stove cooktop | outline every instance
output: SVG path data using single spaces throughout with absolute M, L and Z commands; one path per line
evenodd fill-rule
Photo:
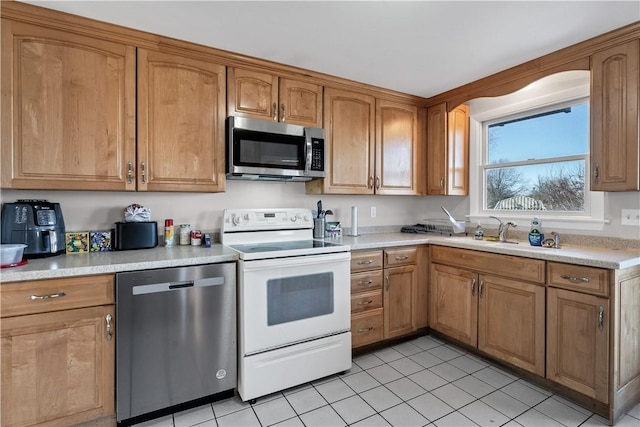
M 326 242 L 319 240 L 300 240 L 296 241 L 270 242 L 230 245 L 231 248 L 237 251 L 245 253 L 251 253 L 272 252 L 301 249 L 306 250 L 318 248 L 325 248 L 338 247 L 343 245 Z

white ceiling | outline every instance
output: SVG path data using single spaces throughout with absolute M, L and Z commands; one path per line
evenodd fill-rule
M 420 96 L 429 97 L 636 21 L 640 20 L 640 1 L 351 1 L 78 1 L 27 1 L 42 6 L 146 31 L 295 66 Z

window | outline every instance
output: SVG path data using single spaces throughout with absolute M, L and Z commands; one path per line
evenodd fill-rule
M 491 212 L 508 211 L 539 211 L 582 214 L 587 210 L 588 196 L 586 176 L 589 146 L 588 111 L 588 97 L 522 112 L 515 115 L 496 118 L 483 122 L 484 156 L 481 167 L 483 186 L 483 210 Z

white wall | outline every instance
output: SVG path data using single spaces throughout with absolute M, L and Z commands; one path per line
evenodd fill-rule
M 186 223 L 203 230 L 219 230 L 221 223 L 222 211 L 226 208 L 304 207 L 315 210 L 317 200 L 322 200 L 324 209 L 331 209 L 336 214 L 334 218 L 328 217 L 328 221 L 340 221 L 344 227 L 351 227 L 350 206 L 359 206 L 359 227 L 402 225 L 416 224 L 426 218 L 445 218 L 440 206 L 444 206 L 461 220 L 468 211 L 467 197 L 371 196 L 352 196 L 348 195 L 330 196 L 306 195 L 304 183 L 255 182 L 247 181 L 227 181 L 227 192 L 214 194 L 190 193 L 99 192 L 72 191 L 2 190 L 0 194 L 3 203 L 23 198 L 48 200 L 61 203 L 67 230 L 76 231 L 112 228 L 115 221 L 122 221 L 122 209 L 135 202 L 151 209 L 152 218 L 162 225 L 165 218 L 173 218 L 175 224 Z M 369 218 L 369 209 L 375 205 L 377 212 L 376 218 Z
M 317 200 L 322 200 L 324 208 L 333 210 L 336 215 L 328 220 L 340 221 L 344 227 L 350 227 L 350 206 L 359 206 L 359 227 L 408 225 L 420 222 L 427 218 L 446 218 L 440 207 L 445 206 L 457 219 L 462 220 L 470 212 L 469 197 L 455 196 L 353 196 L 347 195 L 321 196 L 304 194 L 304 183 L 285 183 L 238 181 L 227 181 L 227 192 L 214 194 L 186 193 L 100 192 L 72 191 L 0 190 L 0 201 L 4 203 L 23 198 L 48 200 L 61 203 L 68 232 L 112 228 L 114 222 L 122 220 L 122 209 L 133 202 L 151 208 L 152 218 L 161 224 L 165 218 L 173 218 L 175 224 L 186 223 L 206 231 L 216 231 L 220 229 L 222 210 L 229 208 L 303 207 L 315 210 Z M 600 231 L 557 230 L 572 234 L 580 234 L 629 239 L 640 239 L 640 227 L 621 225 L 621 209 L 640 209 L 640 193 L 635 192 L 605 193 L 605 217 L 612 221 Z M 377 207 L 377 218 L 369 218 L 369 209 L 372 205 Z

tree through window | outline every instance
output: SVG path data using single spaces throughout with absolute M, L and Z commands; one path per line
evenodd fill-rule
M 585 171 L 589 147 L 588 132 L 588 99 L 581 99 L 567 104 L 556 105 L 510 117 L 504 117 L 484 123 L 486 143 L 485 161 L 482 166 L 484 171 L 484 206 L 485 210 L 580 212 L 585 211 L 585 198 L 587 193 Z

